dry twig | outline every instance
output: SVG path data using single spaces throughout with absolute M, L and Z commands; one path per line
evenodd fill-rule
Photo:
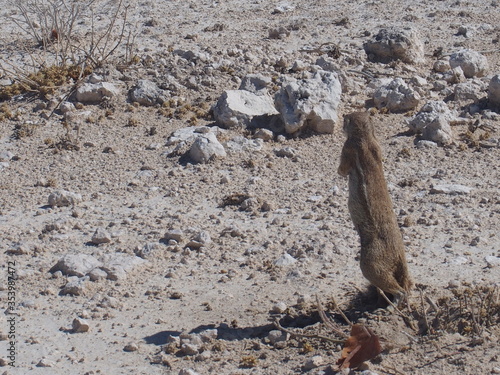
M 278 319 L 277 318 L 274 322 L 275 327 L 280 330 L 291 335 L 291 336 L 307 338 L 313 338 L 320 339 L 326 341 L 332 342 L 338 344 L 343 344 L 345 340 L 343 339 L 341 340 L 321 335 L 313 334 L 304 334 L 295 332 L 287 329 L 281 326 Z
M 410 328 L 415 331 L 417 331 L 417 330 L 413 322 L 409 316 L 405 314 L 395 305 L 394 304 L 380 288 L 377 288 L 377 289 L 379 293 L 394 310 L 395 311 L 402 317 L 406 325 Z

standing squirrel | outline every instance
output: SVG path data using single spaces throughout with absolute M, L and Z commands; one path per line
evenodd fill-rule
M 405 299 L 412 285 L 408 270 L 404 246 L 401 233 L 396 220 L 383 171 L 381 149 L 376 139 L 372 122 L 368 112 L 355 112 L 344 117 L 344 128 L 347 138 L 342 150 L 338 174 L 349 177 L 349 193 L 348 206 L 351 218 L 360 237 L 361 247 L 360 264 L 363 275 L 376 287 L 384 292 L 392 295 L 394 304 L 398 305 Z

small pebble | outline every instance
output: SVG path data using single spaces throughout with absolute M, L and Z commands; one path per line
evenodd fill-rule
M 448 287 L 451 288 L 456 288 L 460 287 L 460 282 L 457 280 L 451 280 L 450 282 L 449 280 Z
M 139 348 L 137 344 L 133 342 L 129 343 L 123 348 L 124 351 L 129 352 L 133 352 L 138 350 Z
M 199 375 L 199 373 L 198 373 L 192 369 L 188 368 L 184 368 L 186 369 L 182 369 L 179 371 L 179 375 Z
M 491 268 L 500 266 L 500 257 L 494 256 L 487 256 L 484 258 L 486 262 L 488 267 Z
M 200 346 L 193 344 L 187 343 L 181 345 L 181 352 L 185 355 L 195 355 L 199 353 Z
M 93 236 L 91 241 L 92 243 L 97 245 L 111 242 L 111 236 L 104 228 L 100 227 L 101 228 L 97 228 Z
M 195 358 L 196 361 L 201 361 L 199 362 L 205 361 L 211 358 L 211 352 L 208 350 L 204 350 L 202 353 L 198 354 Z
M 322 356 L 318 355 L 316 355 L 307 360 L 304 365 L 304 370 L 307 371 L 311 370 L 320 366 L 324 364 L 324 360 Z
M 274 345 L 280 342 L 284 342 L 288 340 L 289 338 L 289 334 L 285 332 L 283 332 L 279 330 L 274 330 L 270 331 L 267 337 L 267 338 L 272 345 Z
M 72 331 L 76 333 L 80 333 L 87 332 L 89 331 L 90 327 L 88 323 L 85 319 L 77 318 L 75 318 L 72 323 Z
M 281 257 L 277 259 L 274 263 L 277 266 L 286 266 L 294 264 L 297 260 L 287 253 L 286 253 L 281 256 Z
M 44 358 L 38 362 L 36 366 L 39 367 L 54 367 L 55 363 L 52 361 L 48 360 Z
M 271 310 L 274 313 L 278 313 L 280 314 L 285 312 L 287 308 L 287 305 L 283 302 L 279 302 L 275 304 L 274 304 Z

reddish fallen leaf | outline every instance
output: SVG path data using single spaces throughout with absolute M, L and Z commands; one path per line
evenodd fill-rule
M 341 357 L 337 362 L 341 369 L 344 368 L 357 368 L 364 362 L 376 357 L 382 351 L 378 337 L 368 328 L 361 324 L 354 324 L 351 329 L 351 336 L 345 341 L 343 351 L 342 349 Z

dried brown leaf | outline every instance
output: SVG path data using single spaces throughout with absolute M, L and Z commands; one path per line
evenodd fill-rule
M 340 369 L 345 368 L 358 368 L 362 363 L 375 357 L 382 351 L 379 339 L 370 329 L 361 324 L 354 324 L 351 329 L 351 336 L 345 341 L 341 356 L 337 363 L 340 367 Z

